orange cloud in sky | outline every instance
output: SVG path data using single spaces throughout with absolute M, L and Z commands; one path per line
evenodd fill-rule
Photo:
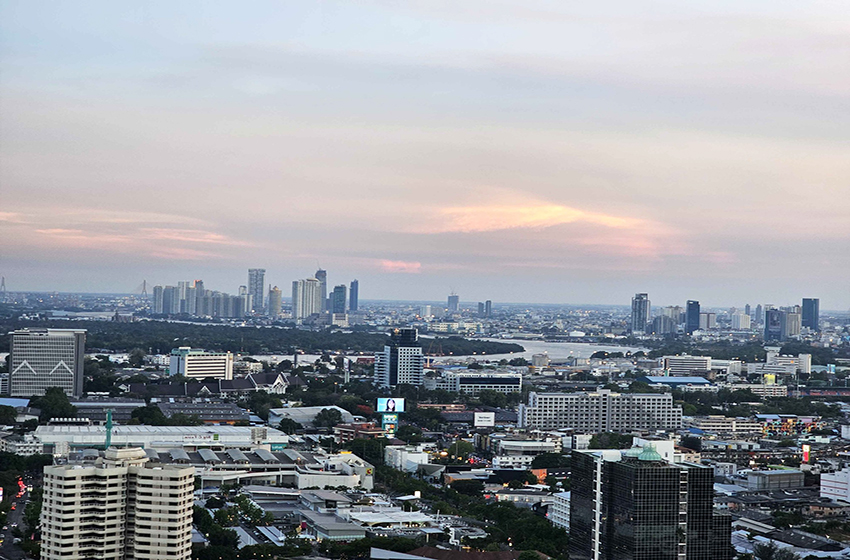
M 443 224 L 436 227 L 439 232 L 483 232 L 519 228 L 543 228 L 552 226 L 579 222 L 595 224 L 618 229 L 634 228 L 643 225 L 643 220 L 621 217 L 599 213 L 589 212 L 563 205 L 544 203 L 521 205 L 501 205 L 454 207 L 443 209 L 441 213 L 445 220 Z
M 387 260 L 380 260 L 380 267 L 384 272 L 393 273 L 416 274 L 421 273 L 422 266 L 420 262 L 399 261 Z

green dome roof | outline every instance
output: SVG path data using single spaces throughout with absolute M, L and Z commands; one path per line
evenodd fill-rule
M 633 447 L 624 451 L 622 455 L 626 458 L 638 458 L 641 453 L 642 449 L 637 447 Z
M 638 459 L 641 461 L 651 462 L 656 461 L 663 461 L 662 457 L 656 450 L 654 445 L 650 443 L 644 447 L 642 452 L 638 455 Z

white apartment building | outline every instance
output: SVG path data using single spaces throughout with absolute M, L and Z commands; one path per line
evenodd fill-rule
M 707 374 L 712 368 L 712 357 L 700 356 L 680 355 L 682 356 L 663 356 L 663 368 L 668 371 L 669 376 L 688 376 L 696 374 Z
M 820 481 L 820 497 L 850 502 L 850 468 L 846 468 L 834 473 L 822 473 Z
M 519 427 L 545 429 L 571 428 L 582 431 L 597 433 L 605 431 L 657 430 L 667 430 L 680 429 L 682 422 L 682 408 L 673 404 L 672 394 L 663 394 L 615 393 L 607 389 L 600 389 L 594 392 L 582 393 L 529 393 L 528 404 L 521 404 L 519 408 Z
M 433 378 L 424 378 L 424 387 L 429 390 L 444 390 L 452 392 L 459 392 L 475 396 L 484 390 L 490 390 L 507 394 L 522 392 L 522 375 L 517 373 L 470 371 L 447 371 L 441 377 Z
M 744 313 L 739 312 L 733 314 L 731 318 L 731 325 L 733 329 L 738 330 L 749 330 L 751 327 L 751 317 Z
M 525 470 L 531 467 L 532 462 L 536 456 L 546 453 L 556 453 L 561 446 L 560 442 L 550 441 L 528 440 L 501 440 L 497 443 L 495 454 L 492 461 L 493 467 L 497 469 L 510 469 Z
M 748 390 L 761 397 L 788 397 L 788 388 L 786 385 L 770 384 L 734 384 L 726 386 L 728 389 L 733 391 L 742 390 Z
M 570 509 L 570 491 L 567 492 L 561 492 L 553 494 L 553 501 L 548 510 L 548 520 L 555 526 L 569 531 Z
M 395 469 L 410 473 L 415 473 L 421 465 L 430 463 L 430 453 L 426 450 L 424 445 L 409 446 L 395 445 L 391 445 L 384 448 L 385 463 Z
M 189 347 L 181 347 L 171 351 L 169 374 L 174 375 L 182 375 L 191 379 L 199 378 L 233 380 L 233 356 L 231 352 L 209 352 Z
M 704 417 L 695 417 L 687 423 L 690 426 L 708 432 L 728 434 L 738 434 L 761 433 L 763 428 L 763 423 L 747 418 L 732 418 L 719 415 L 711 415 Z
M 194 467 L 148 466 L 144 450 L 137 448 L 111 448 L 93 464 L 68 464 L 44 468 L 44 497 L 41 515 L 42 535 L 41 557 L 45 560 L 120 560 L 127 559 L 150 560 L 189 560 L 191 556 L 191 535 L 193 512 Z
M 17 435 L 10 435 L 0 439 L 0 451 L 22 456 L 27 456 L 44 453 L 44 446 L 42 442 L 31 433 L 27 433 L 21 436 Z
M 298 320 L 310 317 L 311 315 L 321 313 L 323 308 L 322 284 L 317 278 L 310 278 L 306 279 L 293 281 L 292 286 L 292 318 Z
M 10 397 L 27 397 L 44 395 L 48 388 L 59 387 L 69 396 L 80 396 L 83 391 L 83 375 L 86 331 L 79 329 L 18 329 L 11 333 L 10 381 Z

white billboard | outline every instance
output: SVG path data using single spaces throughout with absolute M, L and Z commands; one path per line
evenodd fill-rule
M 495 427 L 495 413 L 491 412 L 474 412 L 474 427 Z

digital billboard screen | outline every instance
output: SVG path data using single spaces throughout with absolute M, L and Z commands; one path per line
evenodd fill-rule
M 377 403 L 377 413 L 401 413 L 405 412 L 405 399 L 401 398 L 378 398 Z

